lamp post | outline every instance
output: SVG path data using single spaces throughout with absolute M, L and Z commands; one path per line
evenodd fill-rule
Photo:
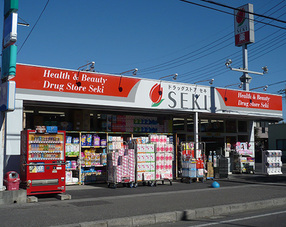
M 233 71 L 243 72 L 243 74 L 240 78 L 241 83 L 242 81 L 243 86 L 243 90 L 248 91 L 249 91 L 249 85 L 252 79 L 252 77 L 248 74 L 252 74 L 263 75 L 269 72 L 267 66 L 262 67 L 263 72 L 262 73 L 248 70 L 248 62 L 247 51 L 247 47 L 243 48 L 243 68 L 235 68 L 231 67 L 232 61 L 231 59 L 227 59 L 225 64 L 227 68 L 228 68 Z
M 80 69 L 86 66 L 90 65 L 90 66 L 89 70 L 87 69 L 84 71 L 89 71 L 94 72 L 95 71 L 94 68 L 95 62 L 93 61 L 91 62 L 90 62 L 84 65 L 79 67 L 77 70 L 78 71 L 77 76 L 76 84 L 79 88 L 81 86 L 81 82 L 77 80 L 79 80 L 79 72 L 81 71 Z
M 165 78 L 170 77 L 174 77 L 171 79 L 176 80 L 178 75 L 176 72 L 175 74 L 173 74 L 161 77 L 160 79 L 159 77 L 160 82 L 159 89 L 158 93 L 159 91 L 159 95 L 162 95 L 161 84 L 162 79 Z
M 203 80 L 195 82 L 193 83 L 196 84 L 202 82 L 210 81 L 209 82 L 209 84 L 212 85 L 214 81 L 214 79 L 206 79 L 208 80 Z
M 171 77 L 173 77 L 173 80 L 176 80 L 178 75 L 176 72 L 175 74 L 171 74 L 171 75 L 164 76 L 158 79 L 160 80 L 164 78 Z
M 234 83 L 236 84 L 232 84 L 224 86 L 225 87 L 229 87 L 238 85 L 239 88 L 242 88 L 243 84 L 244 83 Z
M 131 72 L 132 72 L 132 75 L 135 76 L 137 75 L 138 70 L 139 69 L 135 68 L 127 71 L 125 71 L 119 74 L 121 75 L 118 88 L 119 92 L 122 92 L 123 90 L 122 85 L 121 87 L 121 82 L 123 74 L 125 74 Z
M 89 70 L 84 70 L 86 71 L 90 71 L 94 72 L 94 70 L 95 62 L 93 61 L 91 62 L 90 62 L 82 66 L 81 66 L 77 69 L 78 71 L 82 68 L 86 66 L 90 65 L 90 66 Z
M 264 85 L 266 86 L 262 86 L 250 89 L 250 90 L 254 90 L 258 89 L 263 88 L 263 91 L 266 91 L 268 87 L 268 85 Z

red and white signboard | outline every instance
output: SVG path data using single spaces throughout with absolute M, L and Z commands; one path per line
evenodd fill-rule
M 19 76 L 15 79 L 17 83 L 17 88 L 24 89 L 29 89 L 47 91 L 62 92 L 66 92 L 80 94 L 100 95 L 105 96 L 127 97 L 131 90 L 140 79 L 134 78 L 130 78 L 94 73 L 83 71 L 76 71 L 61 69 L 50 68 L 26 65 L 17 64 L 17 74 Z
M 17 64 L 17 75 L 14 79 L 17 85 L 16 92 L 16 99 L 20 100 L 24 100 L 62 103 L 67 105 L 72 104 L 101 106 L 156 110 L 160 111 L 164 110 L 180 112 L 193 112 L 225 114 L 226 113 L 235 115 L 262 116 L 278 119 L 282 118 L 282 96 L 236 90 L 217 88 L 192 84 L 136 78 L 117 75 L 111 75 L 92 72 L 78 71 L 72 70 Z
M 261 93 L 249 92 L 244 91 L 232 90 L 216 88 L 216 89 L 219 93 L 226 107 L 248 108 L 249 109 L 269 110 L 276 111 L 282 111 L 282 96 L 278 95 L 265 94 Z
M 253 5 L 251 4 L 247 4 L 245 5 L 240 7 L 236 10 L 234 10 L 234 19 L 235 39 L 235 45 L 237 46 L 241 46 L 245 44 L 249 44 L 254 42 L 254 17 L 252 13 L 253 13 Z

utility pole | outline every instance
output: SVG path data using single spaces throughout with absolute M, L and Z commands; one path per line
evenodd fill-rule
M 18 7 L 18 0 L 4 0 L 4 24 L 2 44 L 2 62 L 1 69 L 0 92 L 1 93 L 0 100 L 0 112 L 1 110 L 0 119 L 0 182 L 0 191 L 6 190 L 3 186 L 4 170 L 5 162 L 4 164 L 6 149 L 6 112 L 9 111 L 14 111 L 15 107 L 15 93 L 16 85 L 14 81 L 8 81 L 16 75 L 16 66 L 17 46 L 13 44 L 17 41 L 17 27 L 18 13 L 17 15 Z
M 243 90 L 248 91 L 249 91 L 249 85 L 252 79 L 252 77 L 247 73 L 249 72 L 243 72 L 243 74 L 240 78 L 240 80 L 243 84 Z M 243 44 L 245 45 L 242 45 L 243 58 L 243 68 L 244 70 L 248 70 L 248 55 L 247 44 Z

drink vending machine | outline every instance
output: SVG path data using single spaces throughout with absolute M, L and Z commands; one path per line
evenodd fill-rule
M 65 192 L 65 131 L 57 131 L 57 127 L 50 126 L 38 128 L 37 130 L 26 130 L 21 132 L 21 170 L 20 174 L 21 182 L 21 186 L 27 189 L 27 195 L 57 193 L 61 193 Z

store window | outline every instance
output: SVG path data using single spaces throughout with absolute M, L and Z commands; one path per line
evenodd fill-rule
M 174 132 L 185 131 L 185 119 L 183 118 L 173 118 L 173 130 Z
M 238 135 L 238 142 L 249 142 L 248 137 L 247 135 Z
M 211 132 L 222 132 L 220 133 L 224 132 L 224 121 L 222 120 L 210 120 L 209 124 L 209 128 L 208 131 Z
M 238 132 L 247 132 L 247 121 L 238 121 Z
M 209 120 L 207 119 L 200 119 L 200 132 L 207 132 L 209 123 Z
M 187 121 L 187 132 L 193 132 L 194 130 L 194 122 L 192 118 L 188 118 Z
M 229 133 L 236 133 L 237 131 L 237 127 L 236 120 L 226 120 L 226 132 Z
M 276 148 L 279 150 L 286 151 L 286 139 L 277 139 L 276 142 Z

